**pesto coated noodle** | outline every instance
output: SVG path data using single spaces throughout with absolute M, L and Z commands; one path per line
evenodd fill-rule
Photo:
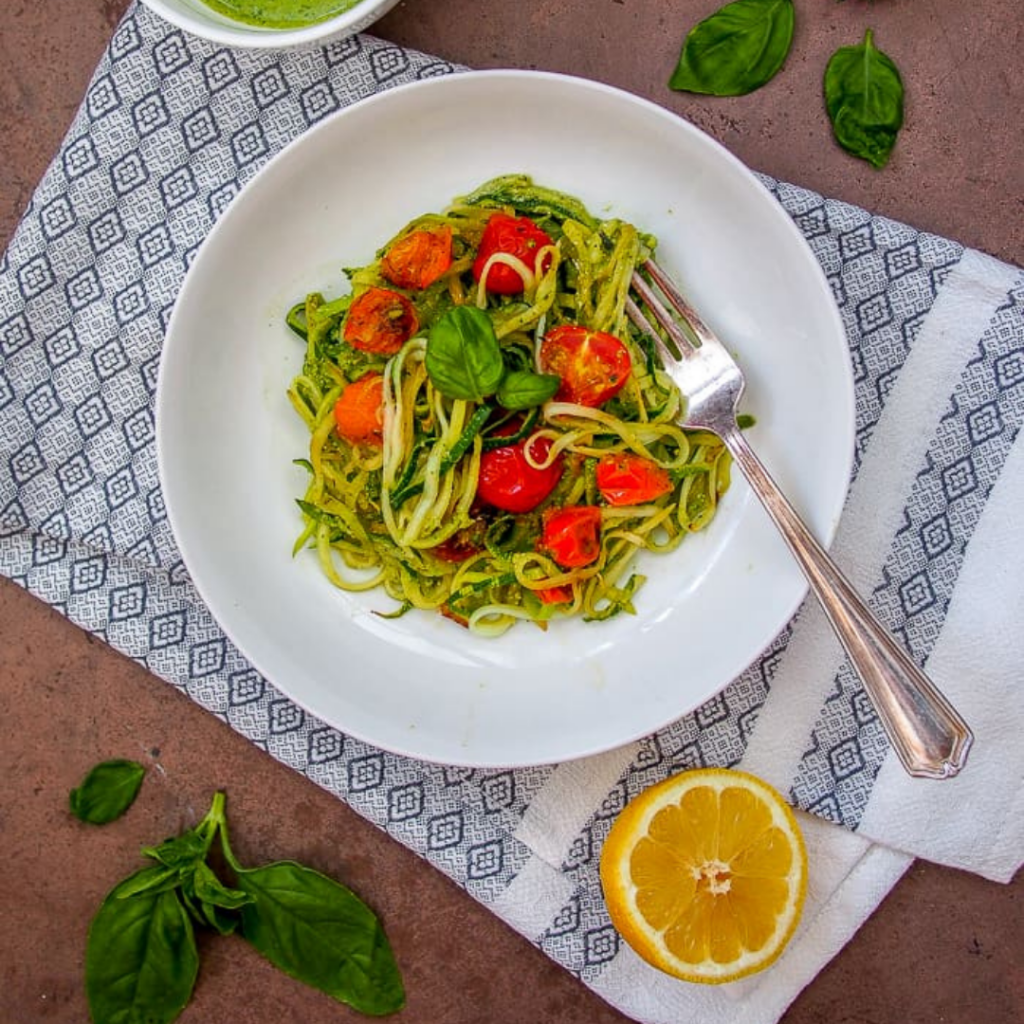
M 419 216 L 384 244 L 371 264 L 346 271 L 352 292 L 330 301 L 311 293 L 288 313 L 288 325 L 306 341 L 305 364 L 287 394 L 309 429 L 308 488 L 298 502 L 303 522 L 294 552 L 313 552 L 330 582 L 346 591 L 380 590 L 393 600 L 376 613 L 394 618 L 413 609 L 438 611 L 479 633 L 496 636 L 523 618 L 544 627 L 551 620 L 575 615 L 591 621 L 635 611 L 634 602 L 645 578 L 633 569 L 637 552 L 671 552 L 687 535 L 708 525 L 729 482 L 730 457 L 716 435 L 678 426 L 686 405 L 650 340 L 629 321 L 624 309 L 632 273 L 655 250 L 655 240 L 627 222 L 596 219 L 576 198 L 536 185 L 523 174 L 495 178 L 441 211 Z M 512 242 L 489 252 L 499 222 Z

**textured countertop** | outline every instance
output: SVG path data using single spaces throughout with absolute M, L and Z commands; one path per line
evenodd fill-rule
M 404 971 L 409 1002 L 400 1019 L 431 1024 L 613 1023 L 623 1018 L 431 867 L 334 799 L 262 752 L 185 697 L 0 578 L 0 850 L 6 867 L 0 878 L 0 1021 L 83 1021 L 88 1017 L 81 984 L 85 929 L 104 892 L 137 864 L 137 848 L 194 822 L 215 787 L 228 790 L 235 846 L 242 861 L 297 858 L 348 883 L 382 915 Z M 1012 263 L 1024 264 L 1024 84 L 1019 74 L 1024 25 L 1019 0 L 980 0 L 968 5 L 926 0 L 798 4 L 797 37 L 784 73 L 754 95 L 722 101 L 672 93 L 665 87 L 686 29 L 718 4 L 709 0 L 536 0 L 521 5 L 480 0 L 404 0 L 371 31 L 384 38 L 471 66 L 539 68 L 595 78 L 650 98 L 694 121 L 753 168 L 964 243 Z M 1022 878 L 1007 886 L 918 862 L 846 948 L 789 1008 L 784 1024 L 914 1022 L 1010 1024 L 1024 1018 Z M 127 3 L 123 0 L 8 0 L 0 47 L 5 73 L 0 82 L 0 232 L 6 242 L 73 116 L 97 61 Z M 858 42 L 869 25 L 879 46 L 897 61 L 907 87 L 907 119 L 890 166 L 880 173 L 844 154 L 832 142 L 820 99 L 821 70 L 835 47 Z M 181 1021 L 337 1023 L 364 1019 L 277 972 L 238 939 L 207 944 L 195 996 Z M 109 829 L 85 830 L 66 813 L 67 792 L 91 763 L 113 756 L 137 758 L 151 769 L 133 812 Z

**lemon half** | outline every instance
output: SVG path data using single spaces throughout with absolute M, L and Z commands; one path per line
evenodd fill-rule
M 806 890 L 807 863 L 805 845 L 791 808 L 774 788 L 750 774 L 730 769 L 707 768 L 683 772 L 645 790 L 625 807 L 612 827 L 601 853 L 600 872 L 607 908 L 617 930 L 641 957 L 660 970 L 689 981 L 715 984 L 734 980 L 765 968 L 781 954 L 799 922 Z

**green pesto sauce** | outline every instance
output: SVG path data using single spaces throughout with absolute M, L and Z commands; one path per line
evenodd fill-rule
M 202 0 L 205 4 L 215 11 L 232 19 L 252 25 L 274 29 L 303 27 L 323 21 L 356 5 L 361 0 Z

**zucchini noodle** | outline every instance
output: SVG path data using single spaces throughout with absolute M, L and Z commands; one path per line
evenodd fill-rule
M 426 213 L 407 224 L 364 266 L 345 270 L 351 293 L 329 301 L 313 292 L 289 311 L 285 322 L 305 343 L 304 366 L 288 388 L 288 398 L 310 432 L 308 454 L 295 462 L 310 473 L 306 489 L 297 502 L 302 521 L 293 552 L 310 551 L 333 586 L 352 592 L 380 589 L 398 604 L 377 613 L 392 618 L 414 609 L 439 611 L 483 636 L 497 636 L 524 619 L 545 628 L 552 619 L 579 616 L 596 622 L 634 609 L 645 577 L 632 569 L 638 552 L 666 553 L 711 521 L 729 484 L 730 456 L 716 435 L 680 426 L 686 400 L 666 372 L 654 345 L 629 320 L 625 308 L 633 272 L 654 250 L 656 240 L 626 222 L 594 218 L 577 199 L 535 184 L 525 175 L 509 175 L 489 181 L 440 212 Z M 459 307 L 485 313 L 501 355 L 505 376 L 545 382 L 541 345 L 550 332 L 568 324 L 613 335 L 628 352 L 629 375 L 610 398 L 597 404 L 541 396 L 534 404 L 511 402 L 498 388 L 474 397 L 453 397 L 431 368 L 431 329 Z M 349 316 L 360 296 L 373 288 L 399 293 L 415 313 L 412 333 L 393 354 L 379 354 L 346 341 Z M 506 512 L 481 499 L 482 469 L 495 451 L 518 444 L 530 471 L 561 474 L 548 495 L 527 512 Z M 383 262 L 391 247 L 417 232 L 451 234 L 450 258 L 422 289 L 394 285 Z M 584 565 L 560 563 L 545 534 L 548 513 L 595 506 L 599 547 Z M 654 496 L 627 505 L 603 492 L 598 466 L 615 457 L 643 459 L 666 485 Z M 370 375 L 380 375 L 380 425 L 376 433 L 355 439 L 340 433 L 340 400 L 348 387 Z M 498 210 L 514 218 L 528 217 L 544 239 L 527 257 L 499 251 L 477 260 L 488 221 Z M 487 283 L 498 267 L 523 283 L 516 294 L 495 294 Z

